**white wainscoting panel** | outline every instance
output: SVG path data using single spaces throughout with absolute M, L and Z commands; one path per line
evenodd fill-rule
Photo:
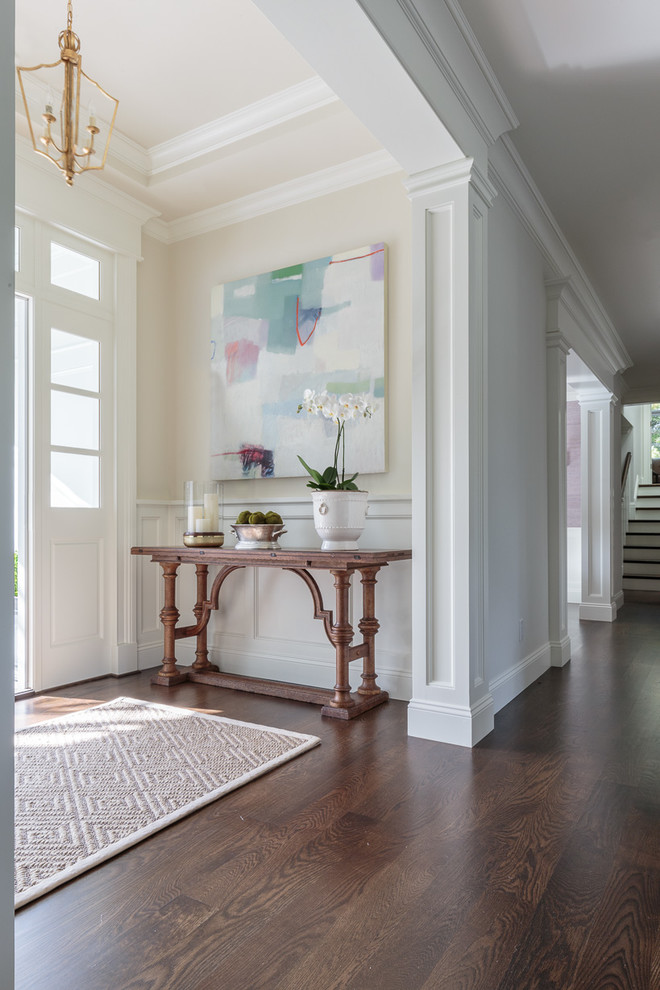
M 308 589 L 297 575 L 283 571 L 249 568 L 229 575 L 221 591 L 218 612 L 211 617 L 208 634 L 209 656 L 225 670 L 260 677 L 331 687 L 335 684 L 334 650 L 325 635 L 322 622 L 314 619 L 314 605 Z M 396 699 L 408 700 L 411 696 L 411 563 L 405 560 L 379 570 L 375 612 L 382 626 L 376 639 L 378 683 Z M 162 627 L 158 616 L 162 603 L 162 570 L 148 559 L 138 560 L 138 649 L 140 670 L 159 665 L 162 655 Z M 411 498 L 371 497 L 366 525 L 360 544 L 364 549 L 405 548 L 411 545 Z M 142 546 L 181 545 L 185 522 L 184 508 L 181 502 L 137 502 L 138 542 Z M 320 542 L 313 528 L 311 500 L 306 496 L 298 498 L 250 500 L 254 510 L 272 508 L 284 517 L 287 533 L 280 540 L 282 547 L 318 547 Z M 194 621 L 192 610 L 196 595 L 194 568 L 183 565 L 179 571 L 177 604 L 183 625 Z M 313 571 L 327 608 L 334 609 L 333 577 L 323 571 Z M 244 505 L 226 500 L 223 529 L 227 546 L 235 545 L 230 525 Z M 362 613 L 360 579 L 356 574 L 353 583 L 351 618 L 359 642 L 358 622 Z M 194 661 L 195 639 L 177 640 L 177 661 L 183 666 Z M 361 660 L 353 664 L 352 685 L 356 689 L 360 680 Z M 209 588 L 217 571 L 217 567 L 209 568 Z
M 139 558 L 137 562 L 137 600 L 138 644 L 146 642 L 162 635 L 162 627 L 158 617 L 163 604 L 163 586 L 160 566 L 153 564 L 147 559 Z M 158 546 L 167 543 L 167 512 L 155 510 L 138 513 L 138 530 L 140 544 L 146 546 Z

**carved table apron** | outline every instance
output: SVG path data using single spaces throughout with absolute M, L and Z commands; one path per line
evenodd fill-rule
M 329 551 L 299 549 L 281 550 L 192 549 L 177 547 L 132 547 L 131 554 L 149 557 L 162 567 L 164 586 L 164 606 L 159 615 L 164 628 L 164 655 L 161 669 L 152 677 L 152 683 L 170 686 L 187 680 L 323 705 L 322 714 L 335 718 L 350 719 L 386 701 L 390 696 L 376 684 L 374 640 L 380 626 L 375 614 L 375 589 L 377 572 L 392 561 L 411 559 L 411 550 L 348 551 Z M 327 638 L 336 650 L 336 686 L 332 690 L 223 672 L 208 660 L 207 629 L 211 611 L 218 609 L 220 591 L 225 580 L 234 571 L 248 566 L 278 568 L 298 574 L 311 592 L 314 605 L 314 617 L 323 621 Z M 197 580 L 196 624 L 178 627 L 179 612 L 176 606 L 176 580 L 180 564 L 195 564 Z M 361 574 L 363 609 L 358 625 L 364 641 L 352 646 L 354 632 L 349 620 L 349 599 L 352 576 L 357 571 Z M 334 576 L 335 613 L 325 608 L 320 588 L 309 570 L 327 570 Z M 190 667 L 182 668 L 176 666 L 175 640 L 196 636 L 196 659 Z M 350 691 L 349 663 L 361 657 L 363 661 L 361 683 L 355 694 Z M 208 595 L 208 566 L 221 565 Z

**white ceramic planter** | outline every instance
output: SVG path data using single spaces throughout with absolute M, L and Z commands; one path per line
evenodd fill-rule
M 314 525 L 317 533 L 322 541 L 321 550 L 349 550 L 358 548 L 358 540 L 364 528 L 366 515 L 368 508 L 368 493 L 361 491 L 312 491 Z

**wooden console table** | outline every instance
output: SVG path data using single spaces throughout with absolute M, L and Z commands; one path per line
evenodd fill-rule
M 152 679 L 153 683 L 170 686 L 187 680 L 323 705 L 322 714 L 335 718 L 350 719 L 386 701 L 389 695 L 376 684 L 374 640 L 380 626 L 375 614 L 376 572 L 393 561 L 411 559 L 411 550 L 349 551 L 329 551 L 299 549 L 283 550 L 190 549 L 179 547 L 132 547 L 131 554 L 149 557 L 162 566 L 164 585 L 164 606 L 159 615 L 164 628 L 164 655 L 161 668 Z M 250 677 L 224 672 L 208 661 L 207 628 L 211 612 L 218 609 L 219 593 L 226 579 L 233 571 L 251 566 L 278 568 L 298 574 L 311 592 L 314 605 L 314 617 L 323 621 L 327 638 L 336 650 L 336 684 L 333 690 Z M 178 627 L 179 612 L 176 606 L 176 579 L 180 564 L 195 564 L 197 583 L 196 624 Z M 355 571 L 360 572 L 363 589 L 363 614 L 358 625 L 364 641 L 351 646 L 354 633 L 349 621 L 349 596 L 352 577 Z M 309 570 L 327 570 L 334 576 L 335 598 L 335 613 L 325 608 L 320 588 Z M 190 667 L 182 668 L 176 666 L 175 640 L 193 636 L 197 637 L 196 660 Z M 352 694 L 349 677 L 349 663 L 359 658 L 363 659 L 361 685 Z M 220 566 L 208 596 L 208 565 Z

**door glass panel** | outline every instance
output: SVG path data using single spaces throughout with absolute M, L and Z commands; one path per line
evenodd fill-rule
M 51 242 L 51 283 L 55 285 L 69 290 L 96 300 L 100 300 L 100 263 L 97 259 L 89 257 L 55 242 Z
M 98 341 L 76 335 L 53 328 L 51 332 L 51 383 L 94 392 L 99 392 L 99 374 L 100 366 Z
M 98 508 L 100 504 L 99 499 L 99 456 L 79 454 L 52 451 L 51 456 L 51 507 L 82 508 Z
M 51 395 L 51 445 L 56 446 L 63 446 L 95 450 L 99 450 L 99 398 L 52 390 Z

